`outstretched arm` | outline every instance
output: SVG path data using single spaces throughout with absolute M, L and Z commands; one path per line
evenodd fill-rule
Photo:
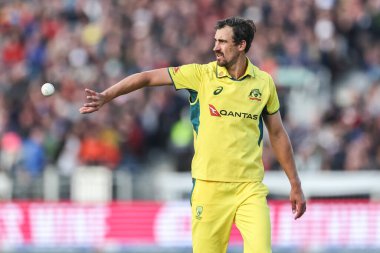
M 301 217 L 306 210 L 306 201 L 303 192 L 293 156 L 293 151 L 290 140 L 286 131 L 282 123 L 281 116 L 279 112 L 272 115 L 266 115 L 264 119 L 269 135 L 271 144 L 275 154 L 281 166 L 285 172 L 289 180 L 291 186 L 290 199 L 292 206 L 292 210 L 295 215 L 294 218 L 297 219 Z
M 131 92 L 142 88 L 148 86 L 156 86 L 169 85 L 173 83 L 168 72 L 166 68 L 162 68 L 149 71 L 139 73 L 131 75 L 127 77 L 100 93 L 97 92 L 90 89 L 85 89 L 86 95 L 86 101 L 83 106 L 78 111 L 83 114 L 90 113 L 97 111 L 106 103 L 117 97 L 121 95 L 127 94 Z

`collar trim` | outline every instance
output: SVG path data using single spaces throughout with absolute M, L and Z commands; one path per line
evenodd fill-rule
M 233 79 L 225 67 L 223 67 L 216 65 L 216 76 L 217 78 L 228 77 L 231 79 Z M 245 73 L 237 80 L 241 80 L 244 78 L 249 75 L 253 77 L 255 76 L 254 71 L 254 67 L 253 65 L 247 57 L 247 67 Z

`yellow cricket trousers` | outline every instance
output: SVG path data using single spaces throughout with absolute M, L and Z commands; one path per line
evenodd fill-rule
M 244 253 L 271 253 L 271 230 L 269 210 L 266 197 L 268 193 L 267 187 L 262 182 L 225 182 L 205 181 L 197 179 L 193 181 L 193 189 L 191 197 L 192 211 L 192 233 L 193 253 L 225 253 L 227 249 L 232 224 L 235 223 L 241 234 L 244 242 Z

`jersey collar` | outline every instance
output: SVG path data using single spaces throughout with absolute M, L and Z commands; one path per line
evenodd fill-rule
M 228 77 L 231 79 L 233 79 L 225 67 L 223 67 L 216 65 L 216 74 L 217 78 Z M 243 76 L 242 76 L 237 80 L 241 80 L 243 79 L 247 76 L 249 75 L 253 77 L 254 77 L 254 67 L 250 60 L 247 58 L 246 57 L 248 65 L 245 72 Z

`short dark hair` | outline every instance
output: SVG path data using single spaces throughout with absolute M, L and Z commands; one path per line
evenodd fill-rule
M 233 39 L 235 43 L 236 44 L 237 44 L 243 41 L 243 40 L 246 41 L 246 45 L 245 52 L 248 52 L 251 46 L 252 41 L 253 41 L 256 30 L 256 27 L 253 21 L 251 20 L 238 17 L 231 17 L 229 18 L 217 21 L 215 28 L 216 30 L 221 29 L 227 26 L 231 27 L 233 30 Z

